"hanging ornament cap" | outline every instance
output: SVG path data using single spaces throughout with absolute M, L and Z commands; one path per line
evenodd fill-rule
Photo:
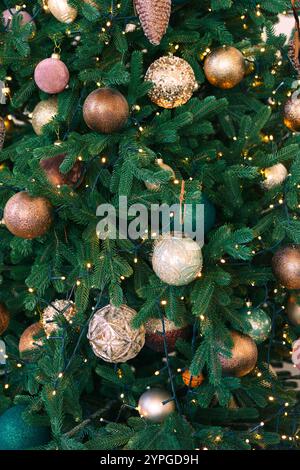
M 60 60 L 60 54 L 55 52 L 55 54 L 54 52 L 51 56 L 51 58 L 55 59 Z

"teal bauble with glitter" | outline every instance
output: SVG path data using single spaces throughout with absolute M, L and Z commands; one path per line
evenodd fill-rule
M 265 311 L 259 308 L 250 308 L 252 307 L 243 309 L 242 313 L 247 316 L 247 319 L 250 324 L 250 328 L 245 331 L 257 344 L 264 342 L 268 338 L 271 331 L 272 325 L 270 317 L 267 315 Z
M 25 410 L 27 408 L 21 405 L 17 405 L 10 408 L 3 413 L 0 418 L 0 450 L 26 450 L 46 444 L 50 439 L 50 433 L 49 428 L 42 426 L 31 426 L 24 421 L 22 414 Z

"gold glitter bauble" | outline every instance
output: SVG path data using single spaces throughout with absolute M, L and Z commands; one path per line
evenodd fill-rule
M 34 109 L 32 115 L 32 126 L 34 130 L 37 135 L 41 135 L 43 131 L 43 126 L 51 122 L 52 119 L 57 115 L 58 111 L 58 102 L 56 97 L 55 97 L 39 102 Z
M 123 363 L 135 357 L 143 347 L 145 342 L 145 330 L 144 326 L 134 329 L 131 324 L 137 312 L 125 305 L 118 307 L 111 305 L 107 305 L 95 313 L 89 324 L 88 337 L 91 346 L 95 355 L 105 361 L 111 363 Z
M 182 237 L 181 234 L 173 234 L 165 233 L 155 245 L 152 258 L 152 266 L 155 273 L 162 281 L 169 285 L 180 286 L 186 285 L 193 281 L 201 271 L 203 262 L 202 254 L 200 246 L 195 241 L 188 237 Z
M 25 191 L 16 194 L 9 199 L 4 208 L 4 221 L 7 228 L 12 234 L 18 237 L 26 239 L 33 239 L 44 235 L 50 227 L 52 222 L 52 206 L 46 198 L 42 197 L 32 197 Z
M 231 46 L 224 46 L 214 50 L 206 57 L 204 65 L 204 72 L 207 79 L 214 86 L 224 89 L 228 89 L 232 88 L 242 81 L 245 75 L 246 68 L 243 54 L 237 49 Z
M 19 350 L 20 354 L 22 354 L 30 352 L 36 349 L 41 346 L 42 346 L 42 340 L 40 339 L 36 339 L 34 338 L 42 332 L 42 327 L 40 323 L 36 322 L 29 326 L 22 334 L 20 338 L 19 345 Z
M 48 0 L 48 4 L 47 5 L 49 10 L 55 18 L 59 21 L 67 24 L 71 23 L 76 19 L 78 12 L 76 8 L 72 7 L 68 4 L 68 0 Z
M 145 77 L 145 81 L 149 81 L 153 83 L 153 86 L 149 93 L 149 96 L 152 101 L 159 106 L 169 109 L 183 105 L 192 97 L 193 93 L 197 88 L 197 84 L 194 72 L 191 66 L 185 60 L 175 56 L 162 56 L 151 64 L 146 73 Z
M 10 315 L 8 311 L 5 306 L 6 305 L 0 304 L 0 335 L 2 335 L 7 329 L 9 325 L 10 321 Z
M 277 250 L 272 259 L 272 266 L 274 274 L 280 283 L 288 289 L 300 289 L 300 245 L 289 245 L 284 247 Z
M 241 377 L 246 375 L 252 371 L 256 365 L 258 353 L 256 343 L 248 336 L 240 333 L 236 331 L 232 331 L 231 335 L 233 342 L 233 347 L 231 351 L 232 357 L 228 358 L 223 356 L 219 353 L 219 359 L 221 363 L 224 375 L 229 375 L 237 377 Z
M 300 297 L 299 299 L 295 296 L 290 296 L 287 306 L 287 314 L 290 321 L 294 326 L 300 325 Z
M 159 423 L 165 420 L 175 409 L 174 400 L 171 400 L 171 396 L 167 391 L 157 388 L 153 388 L 143 393 L 140 398 L 138 404 L 138 411 L 141 417 L 146 419 L 155 423 Z
M 69 300 L 56 300 L 50 304 L 43 312 L 42 317 L 42 322 L 44 330 L 47 336 L 49 336 L 53 333 L 57 332 L 59 326 L 57 323 L 57 318 L 63 315 L 66 320 L 71 324 L 72 320 L 76 313 L 76 308 L 73 302 Z
M 173 169 L 168 165 L 163 162 L 163 159 L 156 159 L 155 163 L 160 167 L 160 169 L 167 171 L 170 173 L 170 179 L 175 179 L 175 173 Z M 160 189 L 161 185 L 158 183 L 151 183 L 147 181 L 145 181 L 145 185 L 147 188 L 148 189 L 152 191 L 157 191 Z
M 139 17 L 139 19 L 145 35 L 153 45 L 159 45 L 168 27 L 171 11 L 171 0 L 134 0 L 134 6 Z
M 281 184 L 287 178 L 288 174 L 288 172 L 286 168 L 283 164 L 279 163 L 277 164 L 272 166 L 264 169 L 263 173 L 265 178 L 265 179 L 262 184 L 263 188 L 269 190 Z
M 287 100 L 285 104 L 283 113 L 284 115 L 284 123 L 287 128 L 294 132 L 300 132 L 300 98 L 299 99 L 297 93 L 297 97 L 295 94 L 289 99 Z

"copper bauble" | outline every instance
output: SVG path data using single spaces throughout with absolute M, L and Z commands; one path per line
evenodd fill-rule
M 4 221 L 7 228 L 14 235 L 26 239 L 33 239 L 44 235 L 50 227 L 52 222 L 52 206 L 46 198 L 42 197 L 32 197 L 25 191 L 16 194 L 9 199 L 4 209 Z
M 163 159 L 160 158 L 155 160 L 155 162 L 157 166 L 159 166 L 160 169 L 167 171 L 170 173 L 170 179 L 175 179 L 175 173 L 173 169 L 168 165 L 163 162 Z M 152 191 L 157 191 L 159 190 L 161 185 L 158 183 L 152 183 L 148 181 L 145 181 L 145 185 L 147 188 L 148 189 Z
M 61 22 L 66 23 L 68 24 L 73 22 L 76 18 L 78 13 L 77 9 L 69 5 L 68 0 L 48 0 L 48 1 L 47 5 L 49 10 L 56 19 Z
M 246 375 L 252 371 L 256 365 L 258 353 L 256 343 L 248 336 L 240 333 L 236 331 L 232 331 L 231 335 L 233 342 L 233 347 L 231 351 L 232 357 L 228 358 L 223 356 L 219 353 L 219 359 L 221 363 L 224 375 L 229 375 L 237 377 L 241 377 Z
M 205 60 L 204 67 L 204 72 L 207 79 L 214 86 L 224 89 L 231 89 L 243 80 L 246 70 L 244 55 L 237 49 L 231 46 L 223 46 L 212 51 Z
M 126 362 L 136 356 L 144 346 L 145 340 L 145 330 L 144 326 L 134 329 L 131 325 L 132 321 L 136 315 L 136 311 L 125 305 L 118 307 L 111 305 L 107 305 L 95 313 L 89 324 L 88 338 L 95 355 L 105 361 L 111 363 Z
M 43 126 L 51 122 L 52 119 L 57 115 L 58 111 L 58 102 L 56 96 L 47 100 L 44 100 L 38 103 L 34 109 L 32 115 L 32 126 L 34 130 L 37 135 L 41 135 L 43 132 Z
M 288 172 L 286 168 L 281 162 L 270 167 L 264 169 L 263 174 L 265 178 L 265 179 L 262 184 L 263 188 L 269 190 L 283 183 L 287 177 L 288 176 Z
M 146 335 L 146 345 L 150 348 L 156 351 L 161 352 L 165 352 L 164 345 L 163 328 L 161 319 L 155 318 L 151 318 L 145 323 Z M 165 337 L 167 348 L 169 353 L 174 351 L 176 342 L 180 338 L 186 338 L 188 334 L 188 326 L 176 326 L 174 322 L 164 317 Z
M 52 56 L 39 62 L 35 69 L 34 74 L 34 78 L 35 82 L 39 89 L 49 94 L 56 94 L 61 92 L 65 89 L 68 84 L 70 76 L 68 69 L 64 62 L 60 60 L 60 56 L 57 54 L 52 54 Z
M 42 346 L 42 340 L 40 339 L 34 339 L 37 338 L 35 337 L 40 335 L 42 331 L 42 327 L 40 323 L 36 322 L 29 326 L 22 334 L 20 338 L 19 345 L 19 350 L 20 354 L 22 354 L 30 352 Z
M 88 95 L 84 103 L 83 110 L 83 117 L 88 127 L 93 130 L 102 133 L 109 134 L 119 130 L 125 125 L 129 115 L 129 107 L 127 101 L 123 95 L 117 90 L 109 88 L 99 88 Z
M 289 289 L 300 289 L 300 245 L 289 245 L 284 247 L 277 250 L 272 259 L 272 265 L 273 271 L 275 276 L 282 285 Z
M 76 310 L 75 306 L 73 302 L 69 300 L 56 300 L 50 304 L 43 312 L 42 317 L 42 322 L 44 330 L 47 336 L 49 336 L 54 333 L 59 329 L 59 324 L 58 326 L 57 320 L 61 315 L 71 324 L 73 319 L 76 314 Z
M 166 391 L 158 388 L 148 389 L 145 393 L 144 392 L 141 396 L 138 403 L 138 409 L 140 416 L 152 422 L 159 423 L 165 420 L 175 409 L 174 400 L 171 400 L 171 395 Z
M 300 297 L 299 299 L 295 296 L 290 296 L 290 297 L 287 304 L 287 314 L 290 321 L 294 326 L 300 325 Z
M 187 368 L 182 374 L 182 379 L 185 384 L 186 385 L 191 388 L 196 388 L 200 386 L 204 380 L 204 378 L 203 374 L 200 374 L 195 376 L 191 375 L 190 371 Z
M 5 122 L 3 118 L 1 116 L 0 118 L 0 152 L 2 149 L 4 144 L 6 131 Z
M 44 171 L 46 175 L 49 182 L 54 186 L 68 185 L 71 186 L 76 185 L 80 179 L 82 175 L 82 163 L 78 159 L 70 171 L 66 173 L 61 173 L 60 167 L 64 160 L 66 155 L 65 154 L 61 154 L 54 157 L 51 157 L 40 161 L 40 166 Z
M 142 27 L 146 36 L 152 44 L 159 45 L 168 27 L 171 11 L 171 0 L 134 0 L 134 5 L 136 9 Z
M 149 93 L 150 100 L 161 107 L 171 109 L 183 105 L 191 98 L 193 93 L 198 87 L 195 77 L 194 71 L 187 61 L 178 57 L 169 55 L 161 57 L 151 64 L 146 73 L 145 80 L 153 83 L 153 86 Z
M 6 305 L 0 304 L 0 335 L 2 335 L 7 329 L 9 325 L 10 320 L 10 316 L 8 311 L 5 306 Z
M 296 132 L 300 132 L 300 98 L 298 97 L 298 93 L 294 94 L 291 98 L 286 101 L 283 112 L 284 116 L 284 123 L 286 127 L 292 131 Z

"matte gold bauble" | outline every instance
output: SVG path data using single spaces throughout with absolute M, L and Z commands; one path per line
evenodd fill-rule
M 102 133 L 109 134 L 119 130 L 125 125 L 129 115 L 129 107 L 127 101 L 123 95 L 117 90 L 109 88 L 100 88 L 89 94 L 84 103 L 83 110 L 83 117 L 88 127 L 93 130 Z
M 150 421 L 155 423 L 159 423 L 165 420 L 175 409 L 174 400 L 171 400 L 171 396 L 167 391 L 156 388 L 148 390 L 144 393 L 141 396 L 138 403 L 138 411 L 140 416 Z
M 58 102 L 56 97 L 55 97 L 39 102 L 34 109 L 32 115 L 32 125 L 34 130 L 37 135 L 41 135 L 43 131 L 43 126 L 51 122 L 52 119 L 57 115 L 58 111 Z
M 287 128 L 294 132 L 299 132 L 300 130 L 300 99 L 298 96 L 298 92 L 297 95 L 295 94 L 289 99 L 286 101 L 283 112 L 284 118 L 284 123 Z
M 25 191 L 16 194 L 9 199 L 4 209 L 4 221 L 7 228 L 12 234 L 18 237 L 26 239 L 33 239 L 44 235 L 50 227 L 52 222 L 52 206 L 46 198 L 42 197 L 32 197 Z
M 76 19 L 78 12 L 76 8 L 72 7 L 68 4 L 68 0 L 48 0 L 48 4 L 47 5 L 49 10 L 55 18 L 59 21 L 67 24 L 71 23 Z
M 299 299 L 295 296 L 290 296 L 287 306 L 287 314 L 290 321 L 294 326 L 300 325 L 300 297 Z
M 192 97 L 193 93 L 198 87 L 193 69 L 186 60 L 171 55 L 161 57 L 151 64 L 146 73 L 145 77 L 145 81 L 152 82 L 153 86 L 149 93 L 149 96 L 152 102 L 163 108 L 171 109 L 183 105 Z
M 159 158 L 161 159 L 156 159 L 155 163 L 161 169 L 169 172 L 170 174 L 170 179 L 175 179 L 175 173 L 173 169 L 168 165 L 163 162 L 163 159 Z M 159 190 L 161 186 L 159 183 L 151 183 L 147 181 L 145 181 L 145 185 L 148 190 L 155 191 L 159 191 Z
M 224 375 L 228 375 L 237 377 L 241 377 L 246 375 L 252 371 L 256 365 L 258 353 L 256 343 L 248 336 L 240 333 L 236 331 L 232 331 L 231 335 L 233 342 L 233 346 L 231 351 L 232 357 L 228 358 L 223 356 L 219 353 L 219 357 Z
M 42 346 L 42 340 L 40 339 L 36 339 L 36 336 L 40 335 L 42 331 L 42 327 L 40 323 L 36 322 L 29 326 L 22 334 L 20 338 L 19 345 L 19 350 L 20 354 L 22 354 L 30 352 Z
M 284 247 L 277 250 L 272 259 L 272 265 L 273 271 L 275 276 L 282 285 L 289 289 L 300 289 L 300 245 L 289 245 Z
M 9 325 L 10 319 L 10 315 L 8 311 L 5 306 L 6 305 L 0 304 L 0 335 L 2 335 L 7 329 Z
M 196 388 L 200 386 L 204 380 L 204 378 L 203 374 L 198 374 L 200 375 L 193 376 L 187 368 L 182 374 L 182 379 L 186 386 L 187 386 L 191 388 Z
M 79 181 L 82 175 L 82 163 L 77 160 L 74 165 L 69 172 L 65 173 L 61 173 L 60 167 L 64 160 L 66 156 L 65 154 L 61 154 L 56 156 L 45 159 L 40 161 L 40 166 L 44 171 L 46 175 L 48 180 L 53 186 L 57 186 L 66 185 L 72 186 L 76 185 Z
M 226 89 L 232 88 L 242 81 L 245 75 L 246 69 L 244 56 L 239 50 L 231 46 L 224 46 L 214 50 L 206 57 L 204 65 L 204 72 L 207 79 L 211 84 L 219 88 Z
M 43 312 L 42 317 L 42 322 L 44 330 L 47 336 L 49 336 L 53 333 L 57 332 L 59 326 L 57 320 L 61 315 L 71 324 L 73 319 L 76 314 L 76 308 L 73 302 L 69 300 L 56 300 L 50 304 Z

